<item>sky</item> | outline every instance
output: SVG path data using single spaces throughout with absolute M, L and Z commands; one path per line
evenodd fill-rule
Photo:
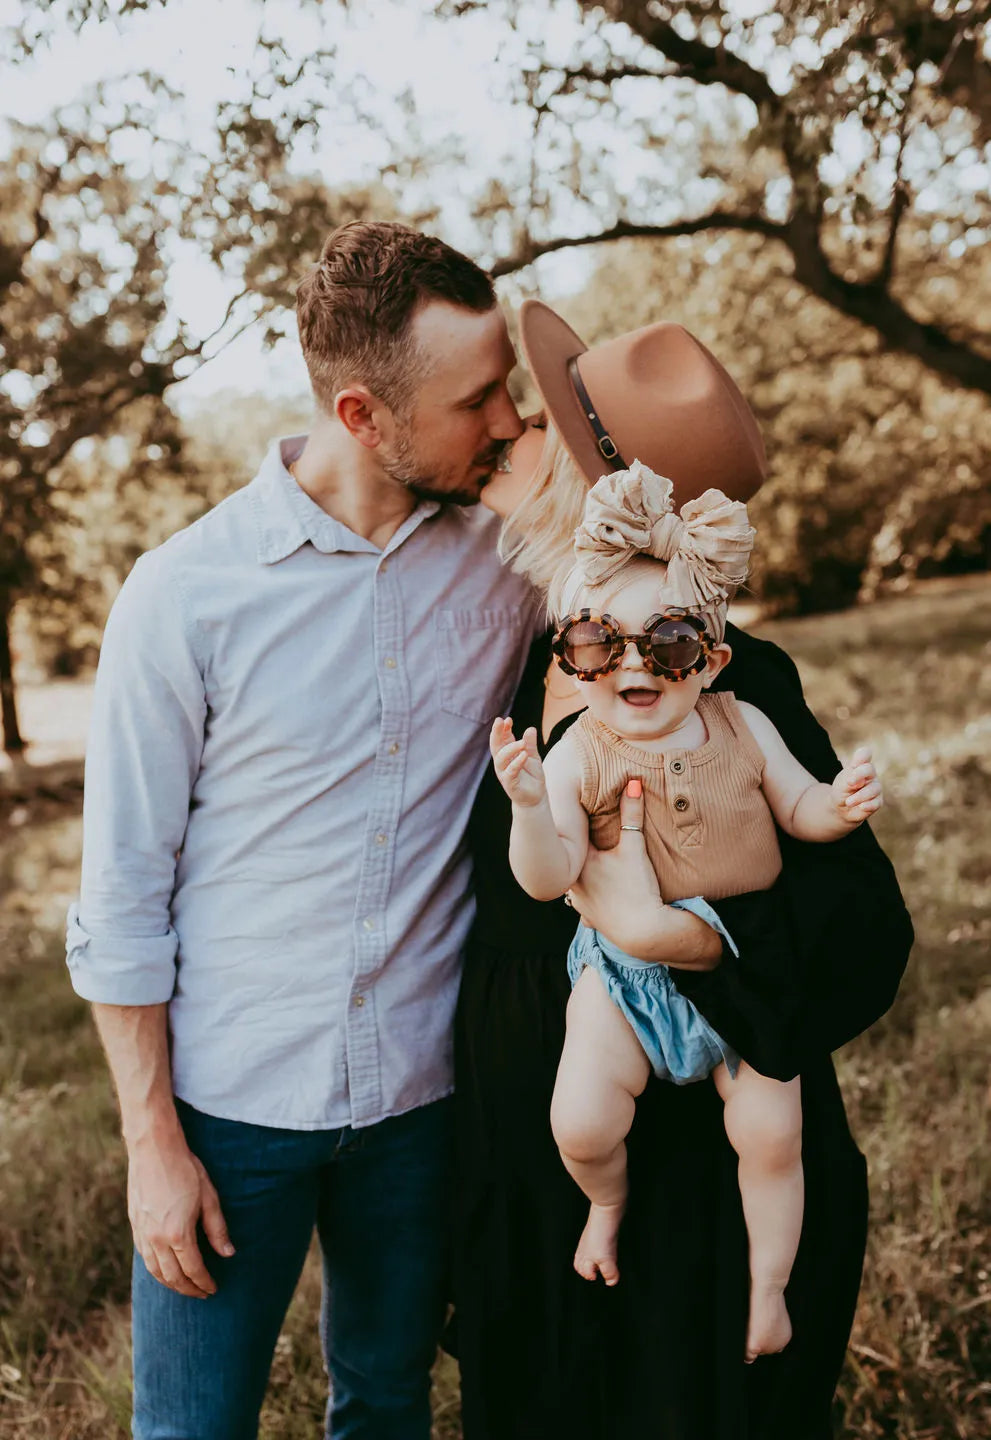
M 210 128 L 216 103 L 231 91 L 231 70 L 244 72 L 251 64 L 261 21 L 273 34 L 273 15 L 279 18 L 278 34 L 294 55 L 331 41 L 336 48 L 335 75 L 367 82 L 386 105 L 406 87 L 412 89 L 423 126 L 437 138 L 453 132 L 466 137 L 477 173 L 497 175 L 509 148 L 528 143 L 528 122 L 510 115 L 491 93 L 492 59 L 503 31 L 483 15 L 468 23 L 442 25 L 426 21 L 415 6 L 396 0 L 367 0 L 350 6 L 346 17 L 336 6 L 329 10 L 331 25 L 311 8 L 292 3 L 261 6 L 249 0 L 170 0 L 168 5 L 122 22 L 86 26 L 80 35 L 65 34 L 38 58 L 4 73 L 0 102 L 1 116 L 28 122 L 43 120 L 58 106 L 81 94 L 91 83 L 153 70 L 184 94 L 181 122 L 193 132 Z M 248 333 L 173 392 L 177 405 L 193 404 L 221 388 L 303 393 L 308 385 L 295 339 L 263 352 L 257 332 Z M 312 158 L 331 186 L 370 177 L 391 157 L 381 137 L 347 119 L 326 129 L 327 142 Z M 203 333 L 209 333 L 221 319 L 231 292 L 209 264 L 188 252 L 176 256 L 170 277 L 174 309 Z M 548 297 L 577 288 L 588 273 L 589 257 L 577 253 L 542 266 Z M 16 0 L 0 0 L 0 27 L 11 23 L 20 7 Z M 469 244 L 452 214 L 443 236 L 454 244 Z

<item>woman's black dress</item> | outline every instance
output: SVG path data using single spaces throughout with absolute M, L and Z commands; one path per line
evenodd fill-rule
M 748 1292 L 747 1247 L 733 1153 L 724 1135 L 721 1103 L 711 1082 L 682 1087 L 651 1080 L 639 1102 L 629 1142 L 630 1199 L 620 1238 L 621 1282 L 613 1289 L 581 1280 L 572 1269 L 572 1255 L 586 1218 L 587 1201 L 563 1168 L 551 1135 L 549 1113 L 569 991 L 565 959 L 577 918 L 563 903 L 535 903 L 517 886 L 508 865 L 509 804 L 490 767 L 477 798 L 472 821 L 478 912 L 467 956 L 456 1027 L 456 1096 L 460 1145 L 454 1345 L 461 1366 L 465 1440 L 621 1440 L 640 1435 L 663 1440 L 828 1440 L 833 1394 L 850 1330 L 863 1262 L 867 1212 L 866 1165 L 849 1131 L 829 1052 L 869 1025 L 890 1004 L 911 945 L 911 926 L 890 866 L 866 826 L 835 845 L 802 845 L 782 836 L 785 870 L 774 891 L 719 902 L 719 912 L 742 952 L 707 974 L 673 971 L 679 985 L 721 1035 L 760 1071 L 783 1079 L 802 1072 L 806 1206 L 802 1239 L 787 1296 L 795 1337 L 783 1354 L 743 1364 Z M 820 778 L 832 779 L 839 767 L 825 734 L 805 706 L 795 665 L 770 643 L 733 631 L 734 658 L 719 685 L 764 709 L 798 758 Z M 546 638 L 535 645 L 514 706 L 515 733 L 540 723 L 549 650 Z

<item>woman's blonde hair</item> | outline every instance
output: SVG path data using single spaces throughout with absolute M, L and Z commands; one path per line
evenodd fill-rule
M 548 592 L 555 578 L 574 558 L 574 534 L 583 517 L 590 485 L 550 424 L 529 492 L 503 523 L 498 547 L 500 558 L 515 571 L 527 577 L 536 588 L 548 596 L 548 610 L 554 614 L 553 598 Z

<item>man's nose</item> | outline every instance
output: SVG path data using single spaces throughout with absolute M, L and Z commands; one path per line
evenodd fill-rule
M 507 389 L 503 389 L 492 408 L 490 413 L 489 432 L 493 439 L 504 441 L 515 441 L 524 433 L 525 425 Z

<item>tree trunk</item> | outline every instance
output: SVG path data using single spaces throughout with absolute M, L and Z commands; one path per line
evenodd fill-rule
M 4 750 L 8 755 L 19 756 L 24 752 L 25 744 L 19 726 L 14 683 L 10 639 L 10 622 L 13 606 L 11 592 L 0 590 L 0 719 L 2 723 Z

